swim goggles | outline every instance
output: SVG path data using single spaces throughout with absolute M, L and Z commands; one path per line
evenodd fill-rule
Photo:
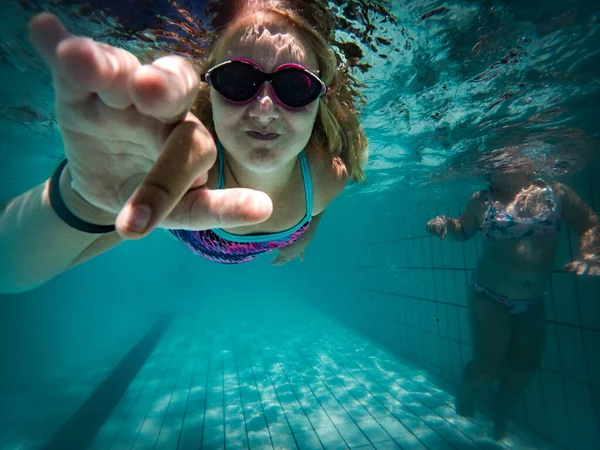
M 280 65 L 271 73 L 264 73 L 258 64 L 252 60 L 241 58 L 237 58 L 225 61 L 211 68 L 205 73 L 201 75 L 201 80 L 212 86 L 215 90 L 229 101 L 235 104 L 247 104 L 256 98 L 265 82 L 269 82 L 276 101 L 281 105 L 289 109 L 301 108 L 311 103 L 325 94 L 327 90 L 326 84 L 313 73 L 300 64 L 288 63 Z

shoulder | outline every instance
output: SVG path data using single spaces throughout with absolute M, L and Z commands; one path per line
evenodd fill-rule
M 349 177 L 341 159 L 314 148 L 306 148 L 306 154 L 310 169 L 313 187 L 314 197 L 314 202 L 313 213 L 317 214 L 323 211 L 344 189 L 348 185 Z

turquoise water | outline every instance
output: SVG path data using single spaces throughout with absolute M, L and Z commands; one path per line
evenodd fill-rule
M 270 255 L 242 267 L 221 267 L 195 257 L 160 230 L 141 242 L 129 242 L 29 293 L 0 299 L 0 448 L 187 449 L 210 448 L 429 448 L 591 449 L 600 447 L 600 285 L 598 280 L 566 273 L 561 267 L 577 255 L 577 237 L 566 226 L 562 231 L 547 301 L 546 345 L 542 364 L 516 410 L 508 438 L 498 443 L 491 438 L 490 388 L 481 393 L 476 418 L 463 420 L 454 413 L 453 398 L 463 365 L 470 359 L 472 344 L 466 321 L 466 291 L 483 243 L 479 238 L 461 244 L 429 238 L 423 228 L 428 219 L 443 213 L 458 217 L 471 193 L 485 183 L 472 162 L 473 155 L 507 145 L 518 145 L 535 160 L 536 171 L 546 179 L 564 181 L 600 214 L 600 181 L 598 168 L 599 4 L 595 2 L 485 2 L 383 2 L 396 23 L 370 9 L 367 14 L 376 31 L 360 41 L 355 34 L 366 28 L 365 11 L 341 22 L 335 38 L 358 45 L 370 70 L 356 72 L 368 101 L 361 118 L 371 141 L 366 184 L 352 186 L 330 206 L 302 265 L 297 261 L 280 268 L 268 266 Z M 50 78 L 26 40 L 26 20 L 41 6 L 15 1 L 0 5 L 0 99 L 0 202 L 46 179 L 61 158 L 61 142 L 55 126 Z M 130 35 L 160 28 L 147 11 L 159 11 L 178 32 L 200 15 L 200 7 L 170 2 L 110 4 L 88 10 L 73 2 L 48 2 L 48 9 L 60 13 L 72 30 L 132 49 L 139 45 Z M 179 6 L 194 12 L 189 20 L 172 9 Z M 332 6 L 339 16 L 352 16 L 340 6 Z

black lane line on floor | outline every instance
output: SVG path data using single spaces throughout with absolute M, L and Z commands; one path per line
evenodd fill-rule
M 73 416 L 60 428 L 48 442 L 44 448 L 46 450 L 82 450 L 87 448 L 110 415 L 131 383 L 134 379 L 165 332 L 172 320 L 171 316 L 164 315 L 160 318 L 143 338 L 128 352 L 113 370 L 96 389 Z

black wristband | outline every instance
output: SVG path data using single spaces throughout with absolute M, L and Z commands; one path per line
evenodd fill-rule
M 49 184 L 49 198 L 52 208 L 62 221 L 73 228 L 83 232 L 94 234 L 102 234 L 116 231 L 115 225 L 99 225 L 86 222 L 76 216 L 68 209 L 61 196 L 60 191 L 60 178 L 63 171 L 67 164 L 68 160 L 64 159 L 57 167 L 51 177 Z

